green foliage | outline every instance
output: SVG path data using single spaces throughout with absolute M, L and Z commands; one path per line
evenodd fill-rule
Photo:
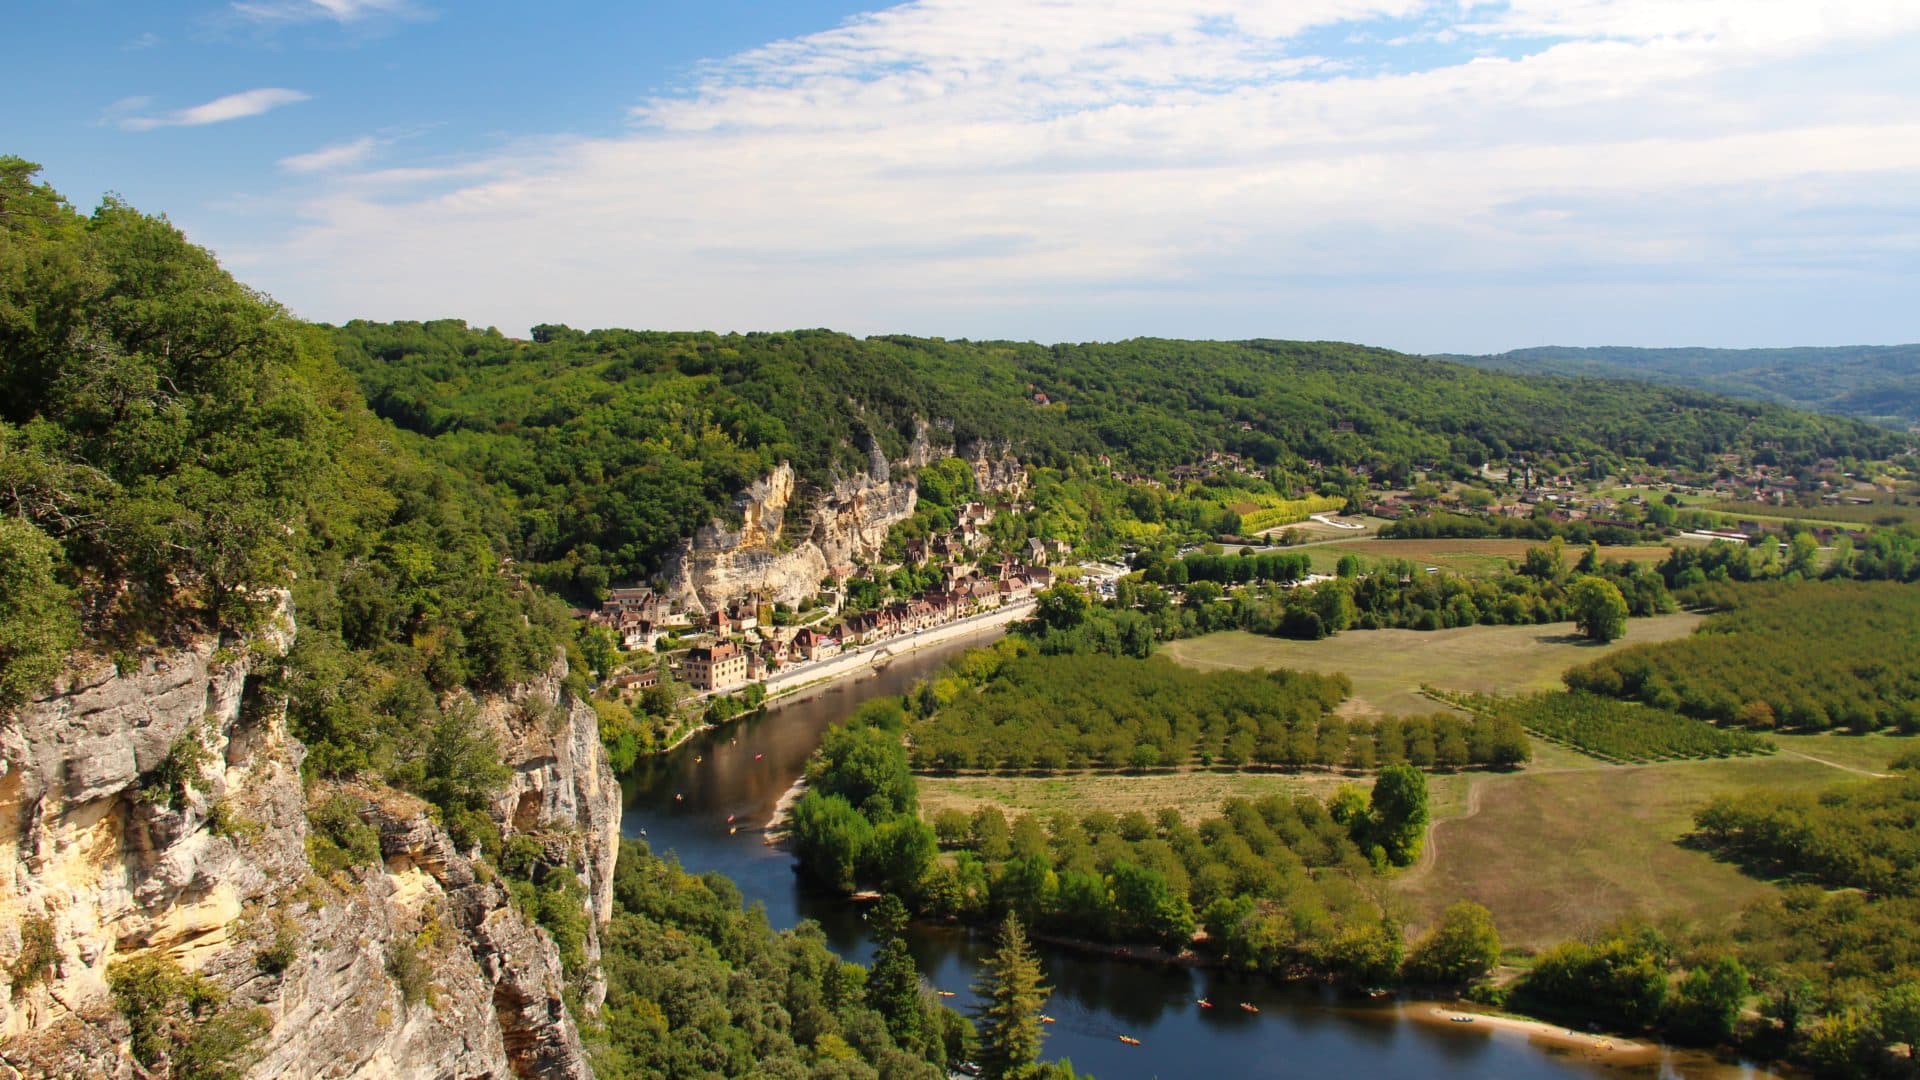
M 403 1009 L 409 1011 L 417 1004 L 431 1003 L 432 985 L 432 969 L 428 952 L 417 939 L 402 935 L 395 938 L 387 947 L 383 968 L 400 995 Z
M 1251 536 L 1274 528 L 1307 520 L 1314 514 L 1336 512 L 1345 508 L 1347 500 L 1341 496 L 1312 496 L 1307 498 L 1278 501 L 1276 505 L 1265 506 L 1249 513 L 1242 514 L 1239 529 L 1232 531 Z
M 176 739 L 160 763 L 140 777 L 140 794 L 143 799 L 174 809 L 182 808 L 191 787 L 204 787 L 208 782 L 207 771 L 212 762 L 212 755 L 205 742 L 204 725 L 192 725 Z
M 873 1003 L 875 977 L 835 957 L 813 923 L 776 934 L 758 909 L 743 910 L 738 891 L 723 876 L 686 874 L 677 864 L 654 858 L 643 844 L 626 841 L 615 866 L 615 915 L 604 932 L 602 964 L 609 990 L 599 1023 L 588 1020 L 585 1032 L 596 1075 L 605 1080 L 666 1076 L 871 1076 L 849 1065 L 866 1064 L 883 1076 L 937 1080 L 952 1048 L 964 1059 L 971 1032 L 964 1019 L 937 1004 L 925 1003 L 922 1043 L 913 1049 L 895 1038 L 886 1015 Z
M 917 803 L 917 789 L 898 730 L 862 723 L 831 728 L 808 763 L 806 777 L 810 790 L 825 796 L 835 796 L 879 820 L 905 811 Z
M 315 872 L 323 876 L 330 876 L 354 867 L 378 863 L 382 855 L 378 832 L 360 817 L 361 804 L 345 794 L 335 792 L 308 811 L 309 832 L 307 843 L 308 858 Z
M 30 915 L 20 919 L 17 925 L 20 941 L 20 950 L 8 970 L 13 994 L 17 996 L 37 985 L 52 980 L 60 960 L 53 922 L 48 916 Z
M 114 1003 L 129 1025 L 133 1058 L 150 1069 L 166 1068 L 178 1080 L 239 1080 L 255 1056 L 254 1046 L 273 1024 L 266 1010 L 226 1008 L 226 993 L 203 976 L 184 972 L 171 959 L 152 952 L 126 960 L 116 960 L 108 966 L 107 979 Z
M 1675 989 L 1669 1007 L 1669 1027 L 1691 1040 L 1705 1042 L 1723 1042 L 1732 1038 L 1751 987 L 1750 975 L 1737 959 L 1723 955 L 1691 967 Z
M 567 615 L 503 570 L 490 533 L 504 533 L 506 515 L 487 495 L 400 447 L 332 356 L 328 339 L 237 282 L 163 218 L 144 215 L 112 198 L 86 218 L 33 178 L 34 166 L 9 157 L 0 164 L 0 419 L 0 668 L 0 697 L 17 698 L 41 685 L 80 630 L 116 655 L 199 628 L 250 631 L 266 613 L 274 590 L 290 587 L 301 624 L 296 646 L 271 689 L 287 697 L 289 726 L 308 748 L 308 773 L 398 781 L 429 797 L 457 832 L 473 832 L 474 794 L 485 779 L 440 712 L 453 691 L 501 689 L 547 669 L 557 657 Z M 192 781 L 192 761 L 172 755 L 147 788 L 171 804 Z
M 1436 926 L 1415 945 L 1405 964 L 1405 975 L 1412 980 L 1429 984 L 1458 985 L 1469 983 L 1486 975 L 1500 959 L 1501 943 L 1490 912 L 1479 904 L 1463 900 L 1449 905 Z
M 1606 643 L 1615 640 L 1625 633 L 1629 611 L 1625 600 L 1616 586 L 1602 577 L 1584 576 L 1575 580 L 1569 588 L 1568 598 L 1574 614 L 1574 619 L 1582 634 L 1595 642 Z
M 1688 758 L 1718 758 L 1775 752 L 1774 743 L 1746 732 L 1721 730 L 1706 722 L 1663 709 L 1580 692 L 1553 692 L 1524 696 L 1502 697 L 1477 694 L 1457 694 L 1429 691 L 1441 699 L 1485 718 L 1504 718 L 1519 724 L 1534 735 L 1608 761 L 1637 763 Z
M 1592 941 L 1567 942 L 1542 952 L 1520 989 L 1524 1000 L 1638 1029 L 1657 1022 L 1666 1004 L 1669 985 L 1668 967 L 1672 958 L 1670 942 L 1659 932 L 1646 924 L 1628 923 L 1605 930 Z
M 1411 865 L 1418 857 L 1430 819 L 1426 777 L 1420 771 L 1407 764 L 1393 764 L 1382 769 L 1376 778 L 1370 797 L 1370 812 L 1360 832 L 1364 842 L 1379 846 L 1390 863 L 1397 866 Z
M 934 462 L 920 470 L 918 477 L 919 496 L 923 500 L 937 507 L 951 508 L 958 507 L 974 494 L 976 481 L 971 466 L 962 458 L 950 457 Z
M 283 912 L 275 911 L 272 920 L 272 931 L 268 943 L 256 954 L 255 961 L 257 967 L 263 974 L 276 975 L 284 973 L 297 961 L 301 953 L 302 940 L 299 928 L 295 922 Z
M 1904 772 L 1889 778 L 1863 781 L 1814 793 L 1761 791 L 1715 797 L 1693 815 L 1701 839 L 1709 846 L 1767 877 L 1798 877 L 1836 888 L 1859 888 L 1883 895 L 1920 896 L 1920 832 L 1913 827 L 1920 818 L 1920 776 Z
M 1203 766 L 1343 767 L 1365 769 L 1407 760 L 1423 767 L 1507 766 L 1527 760 L 1529 750 L 1518 723 L 1507 717 L 1476 719 L 1441 713 L 1428 717 L 1346 719 L 1333 711 L 1350 691 L 1345 677 L 1299 672 L 1201 672 L 1160 660 L 1144 662 L 1098 655 L 1026 655 L 981 666 L 972 676 L 985 680 L 979 693 L 959 693 L 912 727 L 911 759 L 917 768 L 941 771 L 1111 770 Z
M 788 815 L 795 851 L 805 874 L 824 887 L 850 893 L 856 886 L 858 869 L 872 842 L 873 825 L 839 795 L 809 791 L 794 803 Z
M 1735 609 L 1712 616 L 1693 636 L 1675 641 L 1629 647 L 1567 673 L 1564 680 L 1571 689 L 1635 700 L 1713 722 L 1736 722 L 1750 702 L 1761 701 L 1780 728 L 1821 730 L 1840 727 L 1863 733 L 1891 726 L 1920 732 L 1920 595 L 1920 591 L 1893 583 L 1831 582 L 1746 584 L 1724 594 Z
M 19 519 L 0 517 L 0 709 L 16 706 L 49 685 L 78 638 L 78 624 L 71 591 L 56 579 L 55 568 L 60 556 L 58 544 L 34 525 Z M 8 464 L 7 430 L 0 426 L 0 472 Z
M 1288 477 L 1341 482 L 1352 465 L 1390 479 L 1420 460 L 1482 461 L 1519 454 L 1594 458 L 1598 467 L 1631 457 L 1706 466 L 1715 454 L 1770 443 L 1778 460 L 1885 456 L 1900 448 L 1895 436 L 1857 424 L 1657 388 L 1516 379 L 1360 347 L 1325 343 L 1136 341 L 1062 346 L 850 337 L 821 331 L 736 335 L 541 328 L 528 343 L 446 321 L 381 325 L 356 321 L 334 331 L 337 349 L 379 413 L 419 436 L 428 453 L 467 472 L 521 512 L 513 528 L 513 552 L 538 579 L 584 598 L 614 581 L 645 577 L 678 542 L 711 517 L 727 515 L 732 494 L 781 460 L 791 460 L 803 480 L 821 485 L 836 469 L 864 468 L 868 443 L 898 461 L 919 420 L 951 420 L 956 441 L 1005 440 L 1030 462 L 1060 468 L 1103 454 L 1150 474 L 1226 449 Z M 1167 522 L 1167 500 L 1098 499 L 1099 479 L 1084 473 L 1058 477 L 1064 491 L 1036 479 L 1037 534 L 1093 547 L 1148 535 Z M 1225 496 L 1225 487 L 1183 509 L 1174 524 L 1205 534 L 1254 530 L 1339 504 L 1344 489 Z M 960 502 L 966 481 L 949 465 L 921 480 L 930 504 Z M 1036 409 L 1030 395 L 1036 386 L 1068 405 Z M 1247 516 L 1228 507 L 1252 502 Z
M 1618 379 L 1627 378 L 1688 386 L 1735 396 L 1779 402 L 1801 408 L 1858 417 L 1905 430 L 1920 419 L 1920 379 L 1914 375 L 1920 348 L 1907 345 L 1744 349 L 1599 347 L 1595 348 L 1543 347 L 1488 356 L 1452 357 L 1474 365 L 1504 371 Z
M 1043 1038 L 1039 1014 L 1049 992 L 1043 981 L 1039 961 L 1029 945 L 1019 919 L 1010 913 L 1001 923 L 995 939 L 995 947 L 983 964 L 975 990 L 984 1001 L 979 1008 L 980 1046 L 978 1061 L 985 1080 L 1000 1080 L 1021 1075 L 1037 1061 Z

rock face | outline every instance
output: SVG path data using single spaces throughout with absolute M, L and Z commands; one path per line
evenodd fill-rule
M 869 466 L 864 474 L 839 480 L 823 490 L 807 489 L 786 462 L 734 497 L 735 526 L 716 520 L 701 528 L 668 563 L 663 574 L 667 594 L 690 611 L 707 612 L 753 593 L 769 602 L 797 603 L 819 593 L 821 581 L 877 557 L 892 526 L 913 515 L 918 500 L 915 471 L 934 461 L 958 455 L 972 464 L 978 490 L 987 497 L 1019 499 L 1027 490 L 1028 474 L 1007 445 L 975 441 L 955 449 L 950 423 L 933 427 L 920 423 L 903 462 L 890 463 L 874 442 L 868 444 Z
M 257 676 L 291 643 L 292 623 L 284 608 L 275 629 L 251 641 L 211 640 L 158 654 L 123 673 L 106 664 L 71 675 L 56 691 L 0 721 L 0 956 L 0 1063 L 29 1076 L 140 1076 L 105 981 L 110 962 L 157 951 L 226 989 L 234 1006 L 263 1008 L 273 1026 L 255 1046 L 251 1077 L 589 1077 L 591 1073 L 561 993 L 566 984 L 552 939 L 514 909 L 502 884 L 455 848 L 421 802 L 387 789 L 353 790 L 379 836 L 383 863 L 319 879 L 306 859 L 308 798 L 298 771 L 304 752 Z M 593 910 L 589 955 L 598 956 L 597 925 L 609 916 L 620 803 L 618 787 L 601 749 L 594 712 L 563 693 L 560 667 L 541 680 L 478 704 L 514 774 L 494 809 L 506 831 L 537 835 L 581 876 Z M 16 987 L 15 965 L 29 927 L 49 928 L 58 958 L 44 978 Z M 282 966 L 262 959 L 267 947 L 293 942 L 292 961 Z

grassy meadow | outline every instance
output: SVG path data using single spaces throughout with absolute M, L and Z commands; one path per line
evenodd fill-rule
M 1703 617 L 1682 613 L 1630 620 L 1625 638 L 1599 647 L 1578 636 L 1571 623 L 1524 626 L 1476 626 L 1434 631 L 1397 630 L 1348 631 L 1320 641 L 1298 641 L 1230 631 L 1168 643 L 1160 651 L 1177 662 L 1201 669 L 1246 668 L 1286 668 L 1348 675 L 1355 693 L 1342 709 L 1354 716 L 1427 714 L 1443 707 L 1418 692 L 1423 683 L 1461 692 L 1500 694 L 1529 693 L 1560 688 L 1560 672 L 1630 644 L 1670 640 L 1691 633 Z

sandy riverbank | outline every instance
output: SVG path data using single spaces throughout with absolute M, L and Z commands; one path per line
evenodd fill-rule
M 1437 1027 L 1511 1032 L 1523 1036 L 1530 1042 L 1590 1060 L 1601 1061 L 1611 1065 L 1632 1065 L 1657 1062 L 1663 1053 L 1660 1046 L 1602 1033 L 1580 1032 L 1562 1025 L 1539 1020 L 1471 1011 L 1460 1007 L 1428 1002 L 1408 1002 L 1401 1012 L 1409 1020 Z M 1471 1018 L 1464 1022 L 1456 1017 Z

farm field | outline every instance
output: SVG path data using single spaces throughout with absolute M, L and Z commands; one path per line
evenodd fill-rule
M 1316 556 L 1326 556 L 1330 564 L 1348 552 L 1359 557 L 1366 568 L 1381 560 L 1400 559 L 1466 574 L 1493 573 L 1504 569 L 1509 562 L 1521 559 L 1529 547 L 1545 546 L 1543 541 L 1518 539 L 1371 539 L 1343 544 L 1328 544 L 1316 550 Z M 1601 557 L 1610 561 L 1634 561 L 1651 564 L 1660 562 L 1668 556 L 1668 548 L 1659 544 L 1621 547 L 1601 547 Z M 1569 547 L 1569 559 L 1578 558 L 1579 547 Z
M 1325 772 L 1244 772 L 1185 770 L 1175 772 L 1138 775 L 1107 774 L 1042 777 L 965 776 L 961 777 L 918 776 L 921 811 L 928 818 L 947 808 L 970 813 L 983 804 L 999 805 L 1010 817 L 1029 812 L 1044 815 L 1059 809 L 1081 814 L 1103 809 L 1117 814 L 1136 809 L 1150 814 L 1171 807 L 1192 823 L 1216 814 L 1226 800 L 1237 797 L 1255 799 L 1271 795 L 1293 796 L 1305 794 L 1324 799 L 1342 783 L 1370 784 L 1372 779 Z M 1434 774 L 1429 777 L 1431 806 L 1436 815 L 1465 813 L 1468 774 Z
M 1882 773 L 1894 759 L 1906 753 L 1920 749 L 1920 739 L 1894 735 L 1855 735 L 1837 733 L 1791 735 L 1769 734 L 1769 738 L 1779 746 L 1782 753 L 1810 757 L 1847 769 L 1867 773 Z
M 1238 668 L 1286 668 L 1348 675 L 1355 693 L 1341 709 L 1350 716 L 1427 714 L 1443 707 L 1418 692 L 1422 683 L 1460 692 L 1500 694 L 1528 693 L 1561 688 L 1560 675 L 1566 668 L 1600 657 L 1625 645 L 1670 640 L 1688 635 L 1703 620 L 1700 615 L 1683 613 L 1629 620 L 1627 636 L 1606 646 L 1594 646 L 1576 635 L 1571 623 L 1519 626 L 1476 626 L 1434 631 L 1396 630 L 1348 631 L 1320 641 L 1297 641 L 1231 631 L 1167 643 L 1161 651 L 1176 662 L 1203 669 Z
M 1894 496 L 1881 492 L 1871 494 L 1873 503 L 1865 505 L 1846 503 L 1809 507 L 1738 501 L 1721 501 L 1710 504 L 1707 509 L 1742 519 L 1783 522 L 1793 520 L 1844 527 L 1856 527 L 1873 524 L 1909 524 L 1920 521 L 1920 507 L 1915 506 L 1915 495 L 1905 495 L 1895 504 Z
M 1724 916 L 1775 887 L 1745 876 L 1736 867 L 1674 842 L 1692 831 L 1692 811 L 1714 794 L 1759 787 L 1771 790 L 1827 786 L 1849 775 L 1831 766 L 1789 754 L 1771 757 L 1619 767 L 1536 767 L 1520 774 L 1471 776 L 1472 791 L 1443 810 L 1435 804 L 1435 824 L 1420 863 L 1394 881 L 1393 892 L 1406 903 L 1411 927 L 1430 925 L 1447 903 L 1465 897 L 1489 907 L 1507 945 L 1534 949 L 1572 937 L 1630 913 L 1709 920 Z

